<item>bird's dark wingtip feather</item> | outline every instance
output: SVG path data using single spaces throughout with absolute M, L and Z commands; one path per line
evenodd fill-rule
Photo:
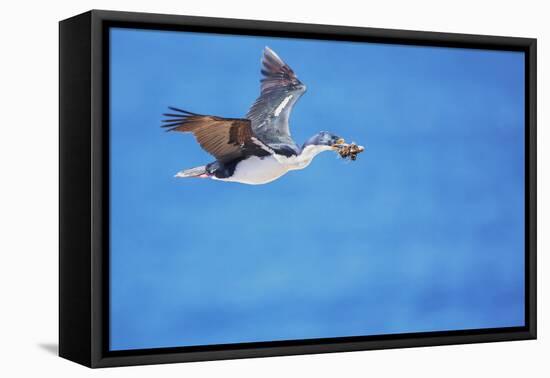
M 168 108 L 173 111 L 181 113 L 188 115 L 196 116 L 199 115 L 199 114 L 187 111 L 176 107 L 170 106 Z
M 174 122 L 165 124 L 161 124 L 161 127 L 164 128 L 177 127 L 181 126 L 185 124 L 185 122 L 177 121 L 179 122 Z
M 178 118 L 185 117 L 188 115 L 181 114 L 165 113 L 161 114 L 166 117 L 174 117 Z
M 178 127 L 182 126 L 190 121 L 188 118 L 202 115 L 184 110 L 173 106 L 169 106 L 168 109 L 178 114 L 170 113 L 162 113 L 163 116 L 169 118 L 161 120 L 162 124 L 161 125 L 162 128 L 170 128 L 165 131 L 175 131 Z

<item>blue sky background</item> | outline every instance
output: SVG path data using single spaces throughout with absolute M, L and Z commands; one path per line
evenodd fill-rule
M 524 325 L 524 130 L 524 58 L 522 53 L 459 49 L 118 29 L 111 30 L 111 349 L 116 350 L 261 341 L 517 326 Z M 291 114 L 291 131 L 299 144 L 320 130 L 330 131 L 368 147 L 356 162 L 345 162 L 332 153 L 320 154 L 306 170 L 291 172 L 271 184 L 255 186 L 195 179 L 174 179 L 176 171 L 213 161 L 189 135 L 163 132 L 159 127 L 162 114 L 170 104 L 198 113 L 242 118 L 258 94 L 261 50 L 268 44 L 292 67 L 309 89 Z

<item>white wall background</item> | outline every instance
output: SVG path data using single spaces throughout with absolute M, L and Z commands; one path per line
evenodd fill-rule
M 549 175 L 550 153 L 544 148 L 550 141 L 550 133 L 546 126 L 548 119 L 550 29 L 548 3 L 542 0 L 500 1 L 463 0 L 459 1 L 387 0 L 378 2 L 343 0 L 321 2 L 292 0 L 261 1 L 165 0 L 27 1 L 2 3 L 2 20 L 0 24 L 0 106 L 2 117 L 0 128 L 0 246 L 0 373 L 3 377 L 68 376 L 144 377 L 153 375 L 167 377 L 285 377 L 304 376 L 388 377 L 399 376 L 428 377 L 527 376 L 532 377 L 549 376 L 550 327 L 545 319 L 549 312 L 546 297 L 549 281 L 545 276 L 548 271 L 546 253 L 548 246 Z M 539 161 L 539 341 L 529 341 L 317 355 L 91 370 L 56 357 L 57 339 L 57 275 L 58 107 L 58 21 L 93 8 L 179 14 L 420 30 L 533 37 L 539 38 L 538 104 Z

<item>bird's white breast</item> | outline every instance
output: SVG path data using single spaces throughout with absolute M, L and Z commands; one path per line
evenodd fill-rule
M 326 146 L 308 146 L 298 155 L 288 157 L 281 155 L 272 155 L 261 158 L 256 156 L 252 156 L 238 163 L 232 176 L 230 177 L 221 179 L 213 177 L 212 178 L 217 180 L 244 183 L 254 185 L 265 184 L 275 180 L 282 176 L 291 170 L 299 170 L 307 167 L 316 155 L 323 151 L 332 149 Z
M 213 178 L 221 181 L 238 182 L 247 184 L 256 185 L 268 183 L 280 177 L 286 173 L 289 170 L 273 156 L 269 156 L 262 158 L 251 156 L 237 164 L 235 171 L 231 177 L 221 179 Z

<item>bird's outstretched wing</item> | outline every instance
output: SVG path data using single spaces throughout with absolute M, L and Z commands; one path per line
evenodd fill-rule
M 240 157 L 252 154 L 259 156 L 267 156 L 273 152 L 270 148 L 256 138 L 255 138 L 251 128 L 251 121 L 247 119 L 229 118 L 225 118 L 209 115 L 204 115 L 193 113 L 173 107 L 168 108 L 175 113 L 166 113 L 163 115 L 170 118 L 164 120 L 162 127 L 166 127 L 170 131 L 189 132 L 193 134 L 202 148 L 221 162 L 227 162 Z
M 261 93 L 249 110 L 246 116 L 251 122 L 252 130 L 257 137 L 267 144 L 295 144 L 291 137 L 289 126 L 289 117 L 293 106 L 306 90 L 306 87 L 300 82 L 292 69 L 272 50 L 268 47 L 265 47 L 262 58 L 262 66 Z

